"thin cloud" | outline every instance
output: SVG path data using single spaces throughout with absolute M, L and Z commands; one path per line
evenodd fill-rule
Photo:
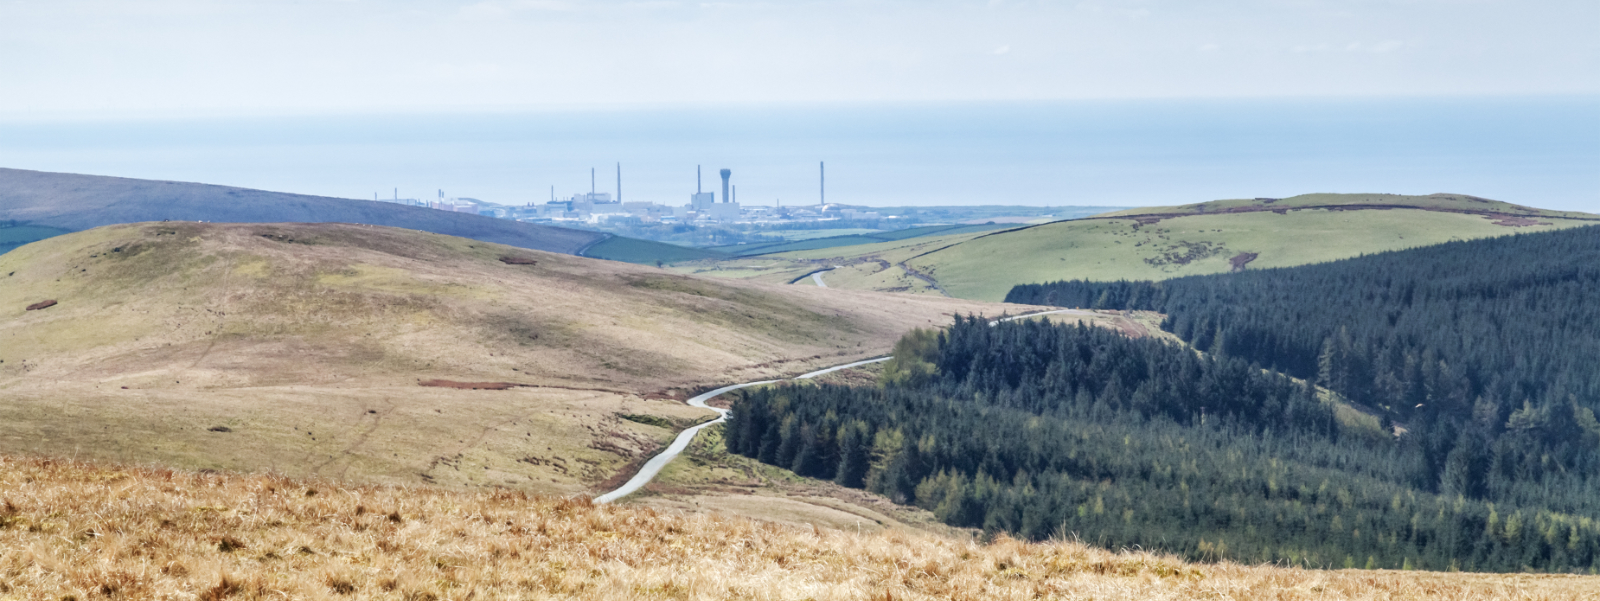
M 571 12 L 577 8 L 572 4 L 558 0 L 490 0 L 465 6 L 460 9 L 458 13 L 462 18 L 496 18 L 508 16 L 516 13 L 533 11 L 542 12 Z
M 1325 43 L 1312 45 L 1298 45 L 1291 48 L 1291 52 L 1300 54 L 1329 53 L 1376 54 L 1390 53 L 1405 46 L 1404 41 L 1392 40 L 1373 43 L 1357 41 L 1353 41 L 1340 46 Z

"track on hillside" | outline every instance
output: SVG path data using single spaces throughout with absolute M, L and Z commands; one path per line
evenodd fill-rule
M 595 503 L 610 503 L 634 493 L 652 481 L 668 464 L 685 450 L 700 430 L 724 422 L 730 410 L 709 406 L 706 402 L 727 392 L 784 381 L 783 379 L 774 379 L 725 386 L 696 396 L 688 400 L 688 406 L 709 409 L 718 413 L 718 418 L 683 430 L 666 450 L 647 461 L 636 474 L 620 487 L 594 498 Z M 841 370 L 891 360 L 893 356 L 883 356 L 830 367 L 797 376 L 791 380 L 806 380 Z M 1052 314 L 1068 314 L 1089 315 L 1093 312 L 1075 309 L 1059 309 L 1006 317 L 990 322 L 991 326 L 1006 321 Z

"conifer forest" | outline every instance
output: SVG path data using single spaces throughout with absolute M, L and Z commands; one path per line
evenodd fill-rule
M 1310 266 L 1143 282 L 1059 282 L 1015 287 L 1007 301 L 1073 307 L 1158 311 L 1166 315 L 1163 327 L 1188 345 L 1124 335 L 1107 329 L 1039 320 L 996 323 L 961 316 L 943 331 L 920 330 L 902 338 L 876 386 L 784 385 L 747 392 L 735 401 L 725 435 L 728 451 L 926 508 L 947 524 L 1035 539 L 1070 537 L 1107 547 L 1161 550 L 1200 560 L 1225 559 L 1313 566 L 1446 570 L 1587 572 L 1600 567 L 1600 283 L 1600 227 L 1443 244 Z

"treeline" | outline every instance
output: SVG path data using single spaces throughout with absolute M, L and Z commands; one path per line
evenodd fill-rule
M 1168 314 L 1163 327 L 1202 352 L 1240 358 L 1274 370 L 1315 381 L 1354 402 L 1371 407 L 1409 432 L 1402 439 L 1421 458 L 1409 474 L 1412 487 L 1494 501 L 1539 499 L 1544 489 L 1600 476 L 1600 382 L 1600 226 L 1453 243 L 1301 267 L 1179 278 L 1162 282 L 1062 282 L 1014 287 L 1007 301 L 1065 306 L 1152 310 Z
M 724 433 L 729 452 L 927 508 L 946 523 L 1027 537 L 1073 536 L 1111 548 L 1138 547 L 1174 552 L 1195 559 L 1290 562 L 1310 566 L 1442 569 L 1589 571 L 1600 561 L 1600 523 L 1595 520 L 1596 491 L 1569 480 L 1545 495 L 1582 513 L 1558 511 L 1540 502 L 1490 502 L 1417 489 L 1407 477 L 1424 458 L 1389 436 L 1339 427 L 1332 407 L 1304 383 L 1254 367 L 1242 358 L 1206 356 L 1152 339 L 1129 339 L 1109 330 L 1038 322 L 990 324 L 960 317 L 945 333 L 917 332 L 901 341 L 879 387 L 784 386 L 747 393 L 736 401 Z

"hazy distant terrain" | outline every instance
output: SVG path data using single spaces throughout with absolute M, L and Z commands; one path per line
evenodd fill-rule
M 112 224 L 170 220 L 238 223 L 295 222 L 305 223 L 336 222 L 400 227 L 570 255 L 603 238 L 603 234 L 381 202 L 292 194 L 205 184 L 44 172 L 0 168 L 0 222 L 14 221 L 20 224 L 76 231 Z

